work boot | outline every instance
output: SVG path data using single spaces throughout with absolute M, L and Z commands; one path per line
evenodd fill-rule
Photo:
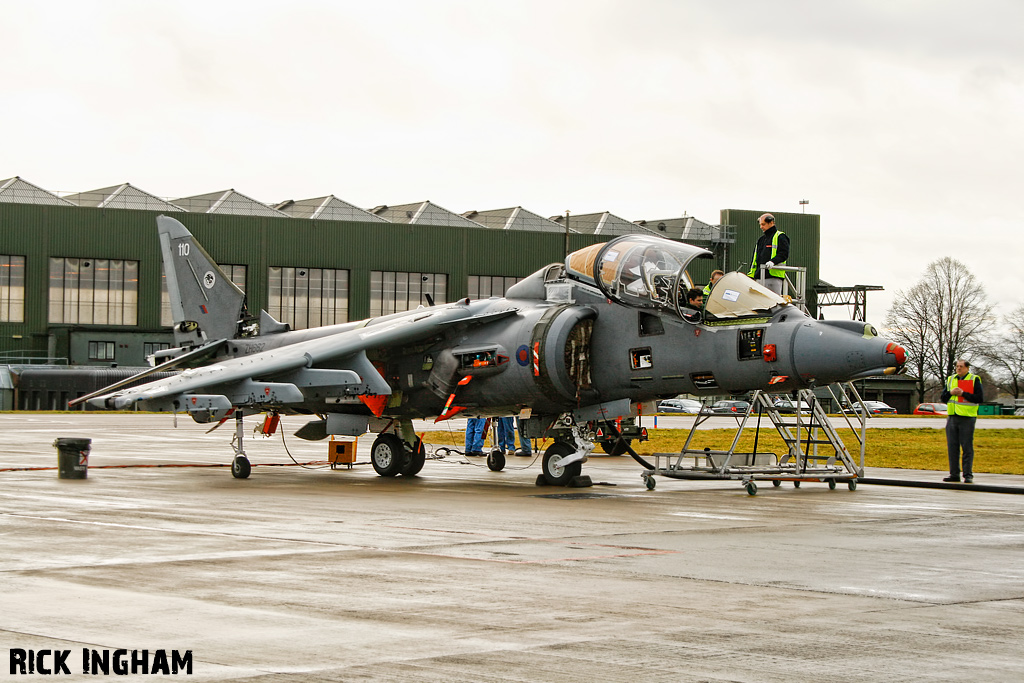
M 955 476 L 950 476 L 942 479 L 943 482 L 960 482 L 960 478 L 958 476 L 954 477 Z
M 532 451 L 521 448 L 516 450 L 514 454 L 520 457 L 532 457 Z

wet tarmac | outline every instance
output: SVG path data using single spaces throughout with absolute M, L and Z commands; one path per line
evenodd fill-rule
M 0 471 L 0 650 L 71 650 L 69 681 L 105 678 L 81 673 L 81 650 L 191 650 L 194 681 L 822 681 L 1024 681 L 1024 495 L 861 485 L 855 491 L 818 484 L 767 486 L 751 498 L 738 483 L 660 480 L 655 491 L 645 490 L 638 465 L 626 457 L 594 457 L 583 468 L 598 485 L 585 489 L 537 487 L 538 462 L 512 457 L 502 473 L 457 456 L 428 460 L 419 477 L 384 479 L 362 464 L 351 470 L 305 469 L 292 464 L 279 439 L 245 441 L 254 468 L 251 478 L 237 481 L 230 476 L 230 425 L 207 435 L 205 426 L 158 415 L 1 414 L 0 469 L 56 466 L 55 437 L 85 437 L 94 440 L 87 480 L 61 480 L 54 470 Z M 285 442 L 300 463 L 325 459 L 326 446 L 290 438 Z M 939 480 L 943 473 L 871 469 L 870 477 Z M 1024 477 L 978 474 L 975 482 L 1024 487 Z M 29 676 L 11 675 L 4 661 L 0 680 L 27 680 Z M 371 439 L 360 440 L 360 461 L 365 462 Z M 286 419 L 289 436 L 304 420 Z

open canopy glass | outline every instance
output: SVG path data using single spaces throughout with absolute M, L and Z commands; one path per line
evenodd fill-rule
M 635 308 L 659 309 L 692 320 L 695 310 L 687 306 L 686 292 L 694 286 L 686 268 L 693 259 L 712 254 L 706 249 L 653 236 L 627 235 L 603 244 L 596 244 L 570 254 L 566 259 L 566 270 L 570 278 L 595 285 L 610 299 Z M 729 273 L 716 285 L 706 303 L 706 313 L 715 318 L 736 318 L 761 314 L 786 301 L 740 273 Z

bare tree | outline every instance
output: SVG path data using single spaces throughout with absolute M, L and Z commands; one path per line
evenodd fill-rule
M 885 322 L 888 336 L 903 347 L 907 353 L 907 366 L 917 381 L 918 396 L 924 401 L 927 377 L 927 363 L 926 359 L 934 355 L 930 350 L 934 340 L 931 331 L 933 316 L 932 309 L 934 302 L 926 283 L 922 281 L 913 286 L 910 290 L 897 292 Z
M 984 349 L 993 325 L 992 308 L 982 285 L 964 264 L 950 257 L 945 257 L 928 265 L 924 279 L 935 292 L 935 343 L 933 349 L 934 354 L 929 361 L 930 370 L 936 376 L 941 378 L 953 374 L 956 359 L 968 357 Z
M 1018 400 L 1024 392 L 1024 305 L 1021 305 L 1003 318 L 1005 331 L 996 337 L 993 343 L 986 348 L 984 355 L 993 368 L 998 370 L 1002 380 L 1001 385 Z
M 923 397 L 928 379 L 939 381 L 953 373 L 956 359 L 979 354 L 987 347 L 987 338 L 993 326 L 992 308 L 982 285 L 964 264 L 950 257 L 945 257 L 929 264 L 922 279 L 907 292 L 897 291 L 895 302 L 886 320 L 889 335 L 907 350 L 908 364 L 917 374 L 919 391 Z

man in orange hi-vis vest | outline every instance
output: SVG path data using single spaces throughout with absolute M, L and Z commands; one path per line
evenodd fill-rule
M 964 483 L 973 483 L 973 437 L 979 404 L 984 401 L 982 383 L 979 377 L 971 373 L 969 362 L 959 358 L 955 364 L 956 374 L 947 378 L 941 400 L 948 402 L 948 412 L 946 430 L 949 467 L 949 476 L 942 480 L 946 482 L 959 482 L 962 470 Z M 962 450 L 962 468 L 960 454 Z

